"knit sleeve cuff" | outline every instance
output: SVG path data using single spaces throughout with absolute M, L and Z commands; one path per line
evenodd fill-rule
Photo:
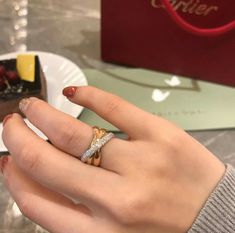
M 192 226 L 188 232 L 189 233 L 234 233 L 235 231 L 235 169 L 231 165 L 227 165 L 226 172 L 224 176 L 213 192 L 211 194 Z

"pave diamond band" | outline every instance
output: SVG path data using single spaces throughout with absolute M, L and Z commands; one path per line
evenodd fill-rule
M 86 151 L 85 152 L 81 157 L 81 161 L 85 163 L 91 158 L 92 158 L 94 154 L 98 151 L 115 136 L 113 133 L 108 133 L 101 138 L 96 139 L 96 141 L 92 143 L 92 144 L 88 150 Z

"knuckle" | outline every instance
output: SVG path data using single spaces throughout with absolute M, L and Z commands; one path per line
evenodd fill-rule
M 119 112 L 121 103 L 121 99 L 119 97 L 115 96 L 110 96 L 112 97 L 108 99 L 105 105 L 105 108 L 106 114 L 110 115 L 117 114 L 115 113 Z
M 55 135 L 54 140 L 59 146 L 59 147 L 63 148 L 67 148 L 74 144 L 74 140 L 78 138 L 77 131 L 73 124 L 67 123 L 60 126 L 60 133 L 59 133 Z
M 117 201 L 113 205 L 113 207 L 111 203 L 112 209 L 112 213 L 117 220 L 119 222 L 123 225 L 128 226 L 133 226 L 142 222 L 143 222 L 145 217 L 143 213 L 149 211 L 150 207 L 151 207 L 148 203 L 148 201 L 146 197 L 142 194 L 143 192 L 137 192 L 137 194 L 128 195 L 123 197 Z
M 170 138 L 169 144 L 170 148 L 173 153 L 171 154 L 174 154 L 179 155 L 182 148 L 182 145 L 186 145 L 184 144 L 188 142 L 184 140 L 186 139 L 184 138 L 179 134 L 178 136 L 177 134 L 177 137 L 174 136 Z
M 177 155 L 180 150 L 181 150 L 183 144 L 184 146 L 186 142 L 187 144 L 187 141 L 183 133 L 177 130 L 176 132 L 172 132 L 167 135 L 163 135 L 160 139 L 161 145 L 163 145 L 163 146 L 170 156 L 171 155 Z
M 40 162 L 39 159 L 40 158 L 36 152 L 32 150 L 32 145 L 28 144 L 23 147 L 20 153 L 20 156 L 21 164 L 29 170 L 32 171 L 36 171 Z

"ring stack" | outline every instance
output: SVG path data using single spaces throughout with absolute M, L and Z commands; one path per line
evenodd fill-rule
M 104 129 L 96 127 L 93 127 L 93 138 L 90 145 L 89 149 L 85 151 L 85 152 L 81 157 L 81 161 L 90 165 L 97 166 L 97 167 L 100 166 L 101 162 L 101 156 L 102 158 L 101 150 L 103 146 L 111 140 L 114 136 L 114 134 L 113 133 L 109 133 Z
M 96 127 L 93 127 L 93 130 L 94 134 L 93 139 L 91 143 L 91 146 L 93 146 L 97 141 L 98 140 L 105 136 L 107 133 L 108 132 L 104 129 Z M 100 149 L 96 152 L 95 152 L 93 156 L 88 159 L 86 163 L 90 165 L 97 166 L 97 167 L 100 166 L 101 160 L 101 149 Z

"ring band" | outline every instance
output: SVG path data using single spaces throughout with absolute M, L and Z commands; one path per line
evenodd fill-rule
M 94 135 L 89 149 L 84 152 L 84 154 L 82 154 L 81 159 L 82 162 L 87 163 L 91 165 L 98 166 L 100 165 L 101 157 L 102 157 L 101 152 L 101 148 L 112 139 L 115 135 L 112 133 L 107 133 L 105 129 L 101 129 L 97 127 L 93 127 Z
M 101 154 L 101 149 L 99 149 L 94 155 L 92 159 L 92 161 L 91 165 L 98 167 L 100 166 L 101 162 L 102 152 Z M 96 127 L 93 127 L 97 129 L 98 129 L 97 134 L 97 138 L 101 138 L 107 134 L 107 131 L 106 130 L 101 128 L 102 129 L 100 129 Z
M 98 150 L 98 151 L 94 153 L 94 155 L 90 158 L 88 159 L 86 163 L 90 165 L 92 165 L 98 167 L 99 167 L 101 163 L 101 159 L 102 155 L 101 153 L 101 149 Z M 93 130 L 94 134 L 93 139 L 91 143 L 91 146 L 94 145 L 97 140 L 101 138 L 107 134 L 107 131 L 105 129 L 96 127 L 95 125 L 93 128 Z
M 81 161 L 85 163 L 90 158 L 100 149 L 115 136 L 114 135 L 113 133 L 109 133 L 107 134 L 103 137 L 102 138 L 97 140 L 96 143 L 93 144 L 81 157 Z

